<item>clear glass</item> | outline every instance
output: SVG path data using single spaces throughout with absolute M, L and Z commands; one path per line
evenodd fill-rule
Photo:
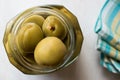
M 59 5 L 47 5 L 43 6 L 39 6 L 31 8 L 19 14 L 12 19 L 8 22 L 4 36 L 3 42 L 9 59 L 12 64 L 17 68 L 24 73 L 29 74 L 41 74 L 53 72 L 55 71 L 63 68 L 66 67 L 72 63 L 76 60 L 80 52 L 83 40 L 83 36 L 78 22 L 76 17 L 68 10 L 64 7 Z M 16 36 L 20 28 L 21 23 L 28 17 L 34 14 L 41 15 L 44 17 L 46 17 L 48 15 L 54 15 L 60 18 L 64 23 L 65 26 L 66 24 L 66 29 L 68 30 L 68 34 L 64 41 L 65 45 L 67 46 L 68 52 L 68 53 L 64 58 L 63 62 L 62 62 L 56 66 L 38 66 L 34 60 L 33 55 L 25 56 L 21 55 L 21 52 L 18 47 L 16 43 Z

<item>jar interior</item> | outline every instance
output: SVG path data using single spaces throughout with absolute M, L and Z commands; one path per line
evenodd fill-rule
M 10 42 L 13 43 L 15 42 L 15 44 L 14 45 L 10 44 L 13 46 L 10 46 L 15 48 L 13 48 L 15 52 L 14 54 L 13 52 L 15 60 L 19 63 L 26 68 L 27 68 L 35 72 L 41 73 L 45 73 L 54 71 L 59 69 L 65 66 L 73 54 L 74 53 L 75 43 L 75 36 L 73 27 L 69 21 L 61 12 L 50 9 L 42 8 L 38 8 L 34 9 L 30 11 L 18 16 L 13 25 L 13 27 L 12 31 L 13 35 L 14 35 L 13 40 L 9 40 L 14 42 Z M 45 19 L 50 15 L 52 15 L 58 17 L 66 27 L 65 28 L 68 32 L 67 31 L 67 35 L 64 40 L 62 40 L 65 45 L 66 45 L 68 53 L 67 51 L 67 53 L 62 61 L 57 65 L 53 66 L 43 65 L 39 65 L 35 62 L 33 52 L 30 52 L 33 54 L 27 55 L 23 55 L 21 54 L 25 52 L 21 49 L 20 50 L 20 46 L 16 43 L 16 37 L 18 33 L 21 28 L 22 22 L 28 17 L 32 15 L 39 15 L 45 18 Z

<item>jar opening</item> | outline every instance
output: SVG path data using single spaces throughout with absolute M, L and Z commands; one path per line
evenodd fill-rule
M 74 54 L 74 49 L 75 49 L 75 32 L 74 31 L 73 25 L 71 23 L 69 20 L 65 15 L 58 10 L 56 9 L 56 10 L 53 10 L 53 9 L 48 9 L 48 8 L 45 8 L 43 7 L 41 8 L 41 7 L 37 7 L 30 10 L 26 12 L 23 12 L 23 14 L 21 14 L 19 16 L 18 15 L 14 23 L 13 23 L 13 29 L 12 29 L 12 32 L 14 34 L 14 40 L 10 40 L 13 41 L 13 42 L 10 43 L 12 43 L 15 42 L 15 44 L 13 45 L 11 44 L 12 46 L 11 47 L 14 49 L 15 52 L 14 54 L 15 56 L 14 56 L 15 60 L 17 60 L 18 63 L 19 63 L 26 68 L 34 72 L 39 72 L 39 73 L 48 73 L 48 72 L 52 72 L 56 70 L 60 69 L 66 65 L 68 61 L 70 60 L 71 56 Z M 53 15 L 56 16 L 61 19 L 62 22 L 63 24 L 66 25 L 66 28 L 65 28 L 68 31 L 68 33 L 67 32 L 68 36 L 65 39 L 69 39 L 69 43 L 68 43 L 68 52 L 64 58 L 63 62 L 61 62 L 60 64 L 57 65 L 57 66 L 42 66 L 41 67 L 36 64 L 33 57 L 32 57 L 32 59 L 31 58 L 30 56 L 34 56 L 32 54 L 30 56 L 27 56 L 26 57 L 22 55 L 22 54 L 24 51 L 23 50 L 20 50 L 19 46 L 17 45 L 17 43 L 16 43 L 16 35 L 18 34 L 18 32 L 21 27 L 20 27 L 23 21 L 28 17 L 32 15 L 33 15 L 33 14 L 42 15 L 45 19 L 48 15 Z M 51 30 L 54 30 L 55 28 L 53 27 L 51 28 Z M 31 60 L 33 60 L 32 62 Z M 30 57 L 30 60 L 29 57 Z M 64 41 L 64 40 L 63 40 Z M 14 48 L 13 48 L 14 47 Z

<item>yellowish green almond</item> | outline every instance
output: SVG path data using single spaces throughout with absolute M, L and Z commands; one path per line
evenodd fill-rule
M 67 33 L 66 26 L 67 25 L 63 24 L 62 20 L 55 16 L 48 16 L 45 20 L 43 24 L 42 29 L 46 37 L 47 36 L 54 36 L 60 38 L 62 40 L 65 38 Z
M 42 27 L 44 20 L 45 20 L 44 17 L 43 17 L 39 15 L 35 14 L 36 15 L 32 15 L 25 19 L 22 24 L 24 25 L 26 23 L 35 23 L 41 27 Z
M 60 63 L 62 60 L 63 62 L 63 59 L 65 55 L 67 52 L 66 46 L 64 44 L 59 38 L 55 37 L 47 37 L 43 39 L 42 39 L 38 44 L 36 47 L 34 52 L 34 56 L 35 60 L 38 65 L 52 65 L 50 66 L 55 65 L 56 65 Z
M 44 37 L 43 33 L 39 25 L 38 25 L 34 23 L 27 23 L 23 25 L 22 26 L 17 35 L 17 43 L 24 52 L 33 52 L 35 48 L 39 41 L 43 39 Z

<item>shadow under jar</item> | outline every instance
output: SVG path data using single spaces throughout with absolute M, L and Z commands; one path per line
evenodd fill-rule
M 63 68 L 66 67 L 72 63 L 76 60 L 80 52 L 83 40 L 83 35 L 76 17 L 68 10 L 63 6 L 59 5 L 46 5 L 44 6 L 39 6 L 28 9 L 25 11 L 19 14 L 9 21 L 6 28 L 4 35 L 3 41 L 4 45 L 5 48 L 9 59 L 12 64 L 21 71 L 26 74 L 41 74 L 53 72 L 55 71 Z M 50 15 L 53 15 L 59 18 L 63 23 L 64 24 L 67 31 L 67 34 L 64 40 L 62 40 L 65 45 L 67 48 L 67 53 L 64 57 L 64 58 L 58 65 L 54 66 L 46 66 L 48 65 L 41 66 L 36 63 L 34 59 L 34 55 L 33 54 L 29 55 L 23 55 L 24 52 L 19 48 L 19 46 L 16 41 L 16 37 L 18 33 L 21 28 L 21 26 L 25 19 L 32 15 L 40 15 L 44 17 L 45 18 Z

